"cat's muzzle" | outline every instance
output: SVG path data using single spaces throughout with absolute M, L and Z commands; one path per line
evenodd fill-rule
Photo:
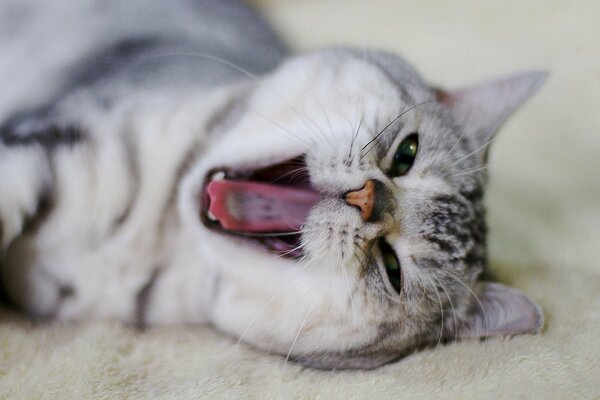
M 312 187 L 303 157 L 297 157 L 287 161 L 255 169 L 216 168 L 207 173 L 200 200 L 200 215 L 202 223 L 210 229 L 226 235 L 244 239 L 280 256 L 296 258 L 302 256 L 301 240 L 302 228 L 311 209 L 320 199 L 320 194 Z

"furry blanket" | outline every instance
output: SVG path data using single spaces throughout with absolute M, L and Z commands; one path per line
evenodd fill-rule
M 546 327 L 541 335 L 457 343 L 419 352 L 391 365 L 370 371 L 328 371 L 310 370 L 257 351 L 205 327 L 163 328 L 142 332 L 110 323 L 87 325 L 33 324 L 5 310 L 0 313 L 0 399 L 117 399 L 279 398 L 466 399 L 498 398 L 581 399 L 600 398 L 600 102 L 600 3 L 596 0 L 569 2 L 511 1 L 496 2 L 439 1 L 257 0 L 278 29 L 300 49 L 341 43 L 373 46 L 403 53 L 429 80 L 451 88 L 523 69 L 542 68 L 551 72 L 546 85 L 505 127 L 491 151 L 491 183 L 486 200 L 489 206 L 491 265 L 499 279 L 521 289 L 541 304 L 546 316 Z

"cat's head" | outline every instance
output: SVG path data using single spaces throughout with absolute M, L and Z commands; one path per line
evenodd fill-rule
M 205 258 L 219 275 L 210 318 L 217 327 L 261 348 L 291 357 L 308 365 L 329 368 L 372 368 L 425 346 L 447 340 L 538 332 L 544 320 L 538 306 L 517 290 L 478 279 L 486 264 L 486 231 L 483 200 L 488 147 L 498 127 L 537 89 L 545 76 L 541 73 L 527 73 L 463 90 L 447 92 L 430 87 L 402 59 L 385 53 L 330 50 L 301 56 L 284 63 L 275 73 L 254 85 L 239 104 L 207 152 L 184 181 L 179 202 L 187 220 L 194 220 Z

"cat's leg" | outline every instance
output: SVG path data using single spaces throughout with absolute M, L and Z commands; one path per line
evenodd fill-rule
M 38 216 L 43 212 L 51 197 L 53 188 L 52 157 L 53 152 L 60 147 L 75 145 L 83 140 L 84 134 L 72 123 L 68 123 L 55 109 L 49 108 L 29 113 L 18 114 L 0 125 L 0 248 L 5 248 L 26 228 L 27 224 L 35 223 Z
M 32 271 L 27 265 L 17 268 L 9 268 L 7 259 L 9 246 L 14 243 L 19 236 L 35 228 L 42 220 L 51 199 L 53 183 L 53 177 L 48 146 L 43 143 L 40 138 L 18 129 L 18 125 L 14 120 L 6 123 L 0 127 L 0 280 L 2 293 L 15 305 L 23 306 L 25 298 L 31 298 L 31 292 L 24 290 L 25 286 L 21 285 L 22 281 L 15 281 L 15 277 L 23 277 Z M 43 295 L 50 290 L 40 290 L 36 295 Z M 44 305 L 49 303 L 46 296 L 43 301 Z M 43 279 L 37 281 L 45 283 Z
M 46 149 L 39 144 L 8 146 L 0 140 L 0 248 L 5 249 L 23 230 L 27 223 L 31 223 L 48 199 L 52 184 L 52 175 Z
M 68 154 L 77 146 L 87 140 L 80 123 L 70 123 L 56 111 L 44 110 L 36 112 L 17 114 L 0 125 L 0 277 L 1 289 L 14 305 L 25 310 L 42 319 L 53 315 L 63 300 L 72 295 L 73 289 L 70 284 L 59 279 L 41 264 L 36 262 L 37 254 L 33 243 L 38 232 L 48 221 L 61 197 L 56 192 L 56 164 L 57 156 Z

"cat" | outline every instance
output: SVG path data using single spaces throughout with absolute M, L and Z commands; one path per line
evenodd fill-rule
M 499 127 L 544 81 L 544 72 L 528 72 L 459 90 L 442 90 L 429 85 L 402 57 L 382 51 L 339 47 L 294 55 L 255 10 L 236 0 L 206 0 L 148 1 L 143 4 L 113 0 L 80 0 L 68 2 L 6 2 L 0 14 L 2 59 L 0 67 L 3 95 L 0 105 L 0 273 L 4 293 L 12 303 L 36 318 L 66 320 L 116 319 L 142 327 L 169 324 L 207 324 L 256 347 L 315 368 L 373 368 L 444 341 L 539 332 L 544 322 L 540 307 L 518 290 L 481 278 L 486 269 L 486 230 L 483 199 L 488 148 Z

